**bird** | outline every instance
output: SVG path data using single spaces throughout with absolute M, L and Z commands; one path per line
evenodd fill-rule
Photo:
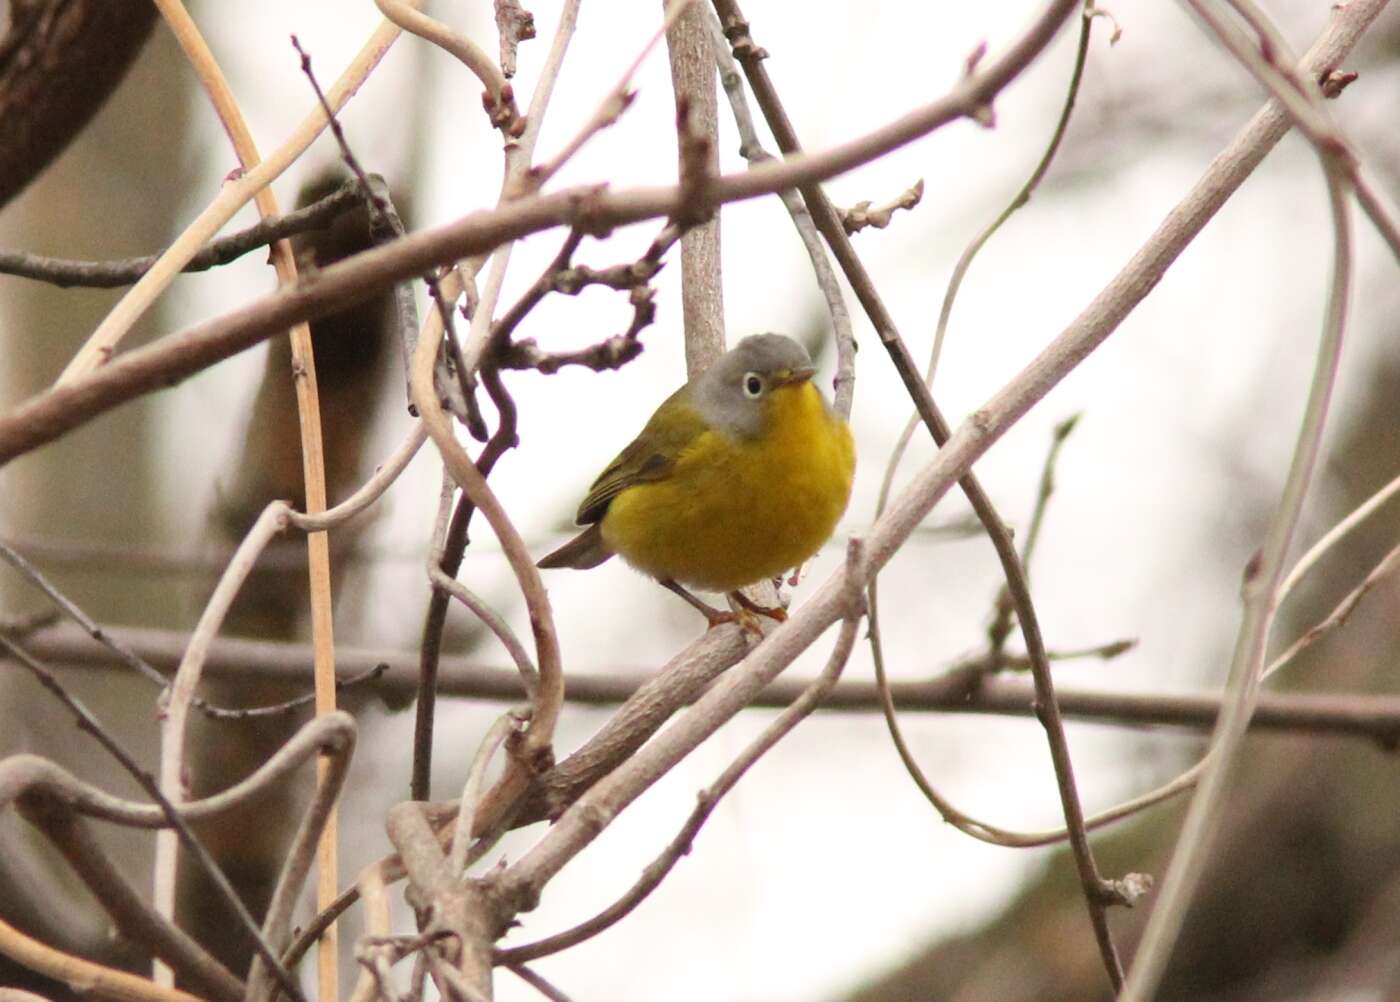
M 716 609 L 693 595 L 688 588 L 729 594 L 742 610 L 783 621 L 786 612 L 752 603 L 738 589 L 776 576 L 807 561 L 831 535 L 849 501 L 856 460 L 851 430 L 811 382 L 815 369 L 806 348 L 789 336 L 768 333 L 749 336 L 661 403 L 640 433 L 598 476 L 577 509 L 576 523 L 586 529 L 537 563 L 542 568 L 592 569 L 615 555 L 686 600 L 706 617 L 710 628 L 729 622 L 752 623 L 752 617 Z

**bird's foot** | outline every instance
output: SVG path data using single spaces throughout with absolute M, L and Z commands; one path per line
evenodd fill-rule
M 784 609 L 761 606 L 736 591 L 729 593 L 729 597 L 740 607 L 733 611 L 717 609 L 701 600 L 673 580 L 660 580 L 661 584 L 683 599 L 706 618 L 709 630 L 726 624 L 736 624 L 745 632 L 760 640 L 765 632 L 757 617 L 763 616 L 780 623 L 786 621 L 788 615 Z
M 742 609 L 738 612 L 718 609 L 702 601 L 673 580 L 660 580 L 661 584 L 684 600 L 706 618 L 709 629 L 736 622 L 747 632 L 757 633 L 761 637 L 761 632 L 751 613 Z
M 737 590 L 728 594 L 744 610 L 757 615 L 761 615 L 780 623 L 786 622 L 788 618 L 787 611 L 780 607 L 769 607 L 761 605 L 753 601 Z

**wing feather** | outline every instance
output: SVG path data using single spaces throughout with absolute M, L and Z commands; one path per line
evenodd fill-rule
M 596 479 L 577 510 L 576 522 L 581 525 L 596 523 L 602 519 L 611 501 L 623 491 L 638 484 L 663 481 L 671 476 L 681 452 L 707 430 L 704 420 L 689 403 L 686 387 L 682 387 L 662 404 L 652 416 L 639 436 L 622 451 Z

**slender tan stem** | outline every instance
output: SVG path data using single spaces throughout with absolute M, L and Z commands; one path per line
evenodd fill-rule
M 186 801 L 187 763 L 185 755 L 185 737 L 191 703 L 200 681 L 207 652 L 237 594 L 266 545 L 287 526 L 289 507 L 283 502 L 273 502 L 260 515 L 231 559 L 201 615 L 163 702 L 161 722 L 160 786 L 165 796 L 177 806 Z M 167 918 L 174 915 L 179 839 L 174 831 L 162 831 L 156 838 L 153 897 L 157 910 Z M 157 969 L 156 980 L 162 984 L 171 972 Z
M 196 71 L 245 171 L 256 168 L 261 158 L 243 114 L 215 58 L 180 0 L 155 0 Z M 319 397 L 310 328 L 305 320 L 291 326 L 292 377 L 295 384 L 307 515 L 315 516 L 325 512 L 327 499 Z M 307 534 L 311 623 L 315 660 L 316 712 L 321 716 L 335 711 L 336 704 L 329 540 L 324 530 Z M 318 904 L 323 908 L 334 899 L 338 890 L 336 817 L 333 803 L 322 834 L 318 883 Z M 336 935 L 334 927 L 326 931 L 319 944 L 319 983 L 322 1002 L 332 1002 L 338 996 Z M 295 285 L 297 268 L 290 241 L 280 240 L 271 245 L 271 260 L 281 285 Z M 253 196 L 263 220 L 277 218 L 281 212 L 271 187 L 264 187 Z M 325 787 L 332 763 L 324 758 L 318 761 L 318 784 Z
M 184 266 L 237 212 L 297 160 L 329 123 L 318 101 L 292 134 L 265 160 L 225 184 L 216 197 L 180 235 L 104 319 L 63 372 L 57 385 L 74 381 L 109 362 L 120 340 L 180 273 Z M 366 80 L 401 32 L 398 27 L 387 21 L 374 32 L 326 94 L 327 103 L 335 110 L 340 110 Z
M 80 985 L 95 998 L 121 1002 L 206 1002 L 198 996 L 122 971 L 114 969 L 56 949 L 27 935 L 0 919 L 0 952 L 28 968 L 65 984 Z
M 494 104 L 503 105 L 506 100 L 507 81 L 501 70 L 491 58 L 468 37 L 417 9 L 417 5 L 399 0 L 375 0 L 376 5 L 389 21 L 450 53 L 475 75 L 485 88 L 489 98 Z
M 497 782 L 498 795 L 510 801 L 526 788 L 532 770 L 552 759 L 552 737 L 564 695 L 562 662 L 550 603 L 538 571 L 522 538 L 479 470 L 454 437 L 452 426 L 433 389 L 432 374 L 437 345 L 423 338 L 416 349 L 411 385 L 415 404 L 450 473 L 491 526 L 517 578 L 529 610 L 534 635 L 540 683 L 532 706 L 531 721 L 523 736 L 519 755 L 512 758 L 504 776 Z
M 292 525 L 305 532 L 324 532 L 341 524 L 359 514 L 375 503 L 398 479 L 427 439 L 427 432 L 421 421 L 417 421 L 398 447 L 354 493 L 336 506 L 317 515 L 305 514 L 293 511 L 287 516 Z

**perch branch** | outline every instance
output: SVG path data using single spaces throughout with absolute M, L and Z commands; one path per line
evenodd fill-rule
M 862 562 L 860 540 L 853 538 L 847 548 L 848 610 L 825 668 L 740 754 L 711 786 L 700 792 L 697 805 L 678 833 L 623 897 L 596 916 L 566 931 L 529 944 L 497 950 L 495 960 L 499 964 L 513 965 L 555 953 L 589 939 L 615 924 L 637 907 L 662 882 L 681 857 L 689 853 L 695 838 L 722 797 L 729 792 L 755 763 L 823 702 L 837 684 L 854 646 L 857 628 L 864 610 L 864 598 L 860 587 Z

